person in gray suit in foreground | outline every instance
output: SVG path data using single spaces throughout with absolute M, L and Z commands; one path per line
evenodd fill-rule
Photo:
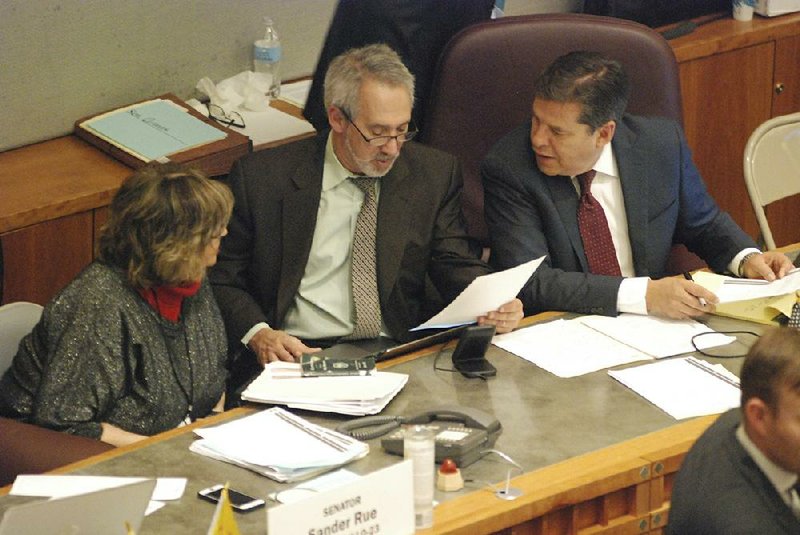
M 687 455 L 679 471 L 673 488 L 667 533 L 677 535 L 723 534 L 728 535 L 747 534 L 772 535 L 800 533 L 800 498 L 798 494 L 798 475 L 800 471 L 800 331 L 782 326 L 767 332 L 752 347 L 741 369 L 741 407 L 724 413 L 696 442 Z

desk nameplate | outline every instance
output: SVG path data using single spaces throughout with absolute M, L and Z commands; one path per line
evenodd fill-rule
M 344 535 L 411 534 L 415 532 L 411 461 L 403 461 L 364 476 L 354 481 L 297 502 L 282 505 L 267 510 L 267 532 L 271 535 L 320 535 L 328 533 L 335 533 Z

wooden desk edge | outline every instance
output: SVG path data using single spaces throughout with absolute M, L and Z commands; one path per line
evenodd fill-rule
M 733 50 L 786 37 L 797 35 L 800 27 L 800 13 L 792 13 L 774 17 L 763 17 L 755 14 L 752 21 L 745 22 L 737 21 L 730 16 L 700 26 L 690 34 L 668 41 L 679 63 L 710 56 L 719 53 Z M 714 15 L 696 18 L 691 20 L 701 23 Z
M 574 506 L 626 487 L 646 483 L 654 477 L 660 477 L 663 473 L 655 474 L 651 467 L 652 463 L 683 454 L 718 416 L 713 415 L 693 419 L 688 421 L 527 473 L 512 480 L 512 486 L 523 491 L 523 496 L 513 501 L 501 501 L 483 489 L 454 500 L 441 503 L 435 510 L 434 528 L 421 532 L 427 535 L 493 533 L 519 525 L 566 507 Z M 641 515 L 646 515 L 654 512 L 648 508 Z

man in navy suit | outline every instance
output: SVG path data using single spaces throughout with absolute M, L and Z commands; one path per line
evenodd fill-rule
M 673 488 L 667 533 L 679 535 L 724 534 L 750 534 L 771 535 L 800 533 L 800 497 L 797 493 L 800 470 L 800 331 L 783 327 L 768 331 L 756 342 L 744 362 L 741 373 L 741 407 L 724 413 L 694 444 L 682 464 Z
M 692 160 L 683 132 L 675 122 L 659 118 L 646 118 L 624 114 L 629 92 L 627 77 L 620 63 L 592 52 L 573 52 L 558 58 L 537 78 L 530 122 L 509 133 L 494 146 L 482 165 L 485 199 L 485 214 L 491 241 L 491 264 L 500 270 L 547 254 L 547 258 L 520 294 L 527 313 L 543 310 L 561 310 L 608 315 L 627 312 L 675 318 L 694 317 L 713 310 L 718 297 L 692 281 L 664 276 L 671 245 L 681 242 L 707 262 L 715 271 L 770 280 L 781 277 L 793 266 L 784 254 L 758 251 L 754 243 L 710 197 Z M 593 171 L 587 190 L 589 202 L 600 208 L 606 222 L 606 260 L 610 259 L 614 269 L 593 269 L 591 264 L 601 240 L 585 232 L 579 220 L 579 205 L 583 203 L 579 175 Z

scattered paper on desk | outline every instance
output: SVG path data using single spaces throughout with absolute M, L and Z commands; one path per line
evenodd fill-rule
M 274 492 L 269 494 L 269 498 L 283 504 L 297 502 L 316 494 L 332 489 L 359 479 L 360 476 L 346 469 L 340 469 L 333 472 L 326 474 L 305 482 L 290 489 Z
M 408 381 L 408 374 L 378 371 L 366 376 L 345 376 L 303 377 L 299 363 L 270 363 L 264 370 L 242 393 L 242 399 L 260 403 L 279 404 L 307 410 L 355 415 L 377 414 L 399 393 Z
M 279 99 L 284 100 L 300 108 L 304 108 L 309 94 L 312 83 L 312 80 L 308 79 L 290 83 L 282 84 L 281 86 Z
M 738 378 L 721 365 L 713 365 L 693 357 L 685 357 L 619 370 L 609 370 L 609 375 L 670 415 L 677 419 L 720 413 L 740 405 L 740 393 Z
M 261 146 L 271 142 L 287 139 L 301 135 L 315 132 L 313 126 L 306 121 L 271 107 L 265 111 L 259 112 L 247 111 L 243 110 L 239 112 L 242 116 L 246 126 L 241 128 L 235 126 L 229 127 L 250 137 L 256 150 Z
M 84 121 L 80 126 L 115 146 L 144 161 L 156 160 L 165 156 L 225 138 L 227 134 L 222 130 L 209 125 L 188 113 L 186 109 L 166 99 L 156 99 L 115 110 Z
M 653 317 L 621 313 L 618 317 L 586 316 L 568 320 L 558 320 L 536 325 L 505 334 L 495 336 L 492 343 L 560 377 L 572 377 L 631 362 L 661 358 L 694 351 L 691 341 L 692 337 L 700 333 L 713 332 L 709 327 L 692 320 L 666 320 Z M 703 348 L 731 343 L 736 338 L 720 334 L 716 336 L 703 336 Z
M 190 450 L 196 453 L 244 467 L 281 482 L 294 481 L 309 478 L 364 456 L 369 452 L 368 444 L 332 430 L 312 423 L 281 408 L 275 407 L 214 427 L 198 429 L 194 432 L 203 438 L 192 443 Z
M 518 356 L 562 378 L 574 377 L 621 364 L 650 359 L 651 357 L 631 347 L 626 346 L 575 319 L 573 320 L 557 320 L 524 328 L 510 333 L 494 336 L 492 343 L 497 346 Z
M 707 272 L 697 272 L 694 276 L 694 281 L 715 293 L 722 303 L 727 303 L 769 297 L 773 297 L 791 294 L 793 296 L 800 288 L 800 269 L 795 268 L 782 278 L 771 282 L 759 279 L 749 279 L 729 277 Z
M 61 498 L 89 493 L 122 486 L 148 479 L 140 477 L 86 476 L 80 475 L 35 475 L 20 475 L 16 477 L 9 495 L 36 497 Z M 187 482 L 186 478 L 166 477 L 156 478 L 156 484 L 152 495 L 144 514 L 147 516 L 163 507 L 166 501 L 178 500 L 182 497 Z
M 86 476 L 82 475 L 20 475 L 15 479 L 10 495 L 45 497 L 64 497 L 83 494 L 130 484 L 148 479 L 141 477 Z M 159 477 L 156 481 L 152 499 L 162 501 L 178 500 L 184 494 L 187 478 Z
M 701 323 L 690 319 L 680 320 L 667 319 L 635 314 L 620 314 L 616 317 L 598 316 L 587 316 L 578 319 L 581 323 L 606 335 L 627 346 L 632 347 L 652 357 L 661 358 L 695 352 L 692 342 L 693 337 L 699 334 L 715 332 L 712 329 Z M 704 336 L 698 340 L 704 345 L 700 349 L 729 344 L 736 338 L 719 334 L 715 336 Z
M 789 317 L 796 299 L 795 290 L 791 289 L 796 285 L 800 284 L 800 271 L 794 270 L 784 278 L 772 283 L 750 279 L 739 279 L 702 271 L 694 274 L 695 282 L 717 295 L 720 299 L 720 303 L 716 305 L 716 314 L 771 325 L 777 324 L 776 318 L 782 314 Z M 782 292 L 789 288 L 787 292 L 774 295 L 774 292 Z
M 514 299 L 545 258 L 544 256 L 502 271 L 485 275 L 478 277 L 451 302 L 446 308 L 424 323 L 411 331 L 434 328 L 447 328 L 476 322 L 478 317 L 497 309 L 502 305 Z

